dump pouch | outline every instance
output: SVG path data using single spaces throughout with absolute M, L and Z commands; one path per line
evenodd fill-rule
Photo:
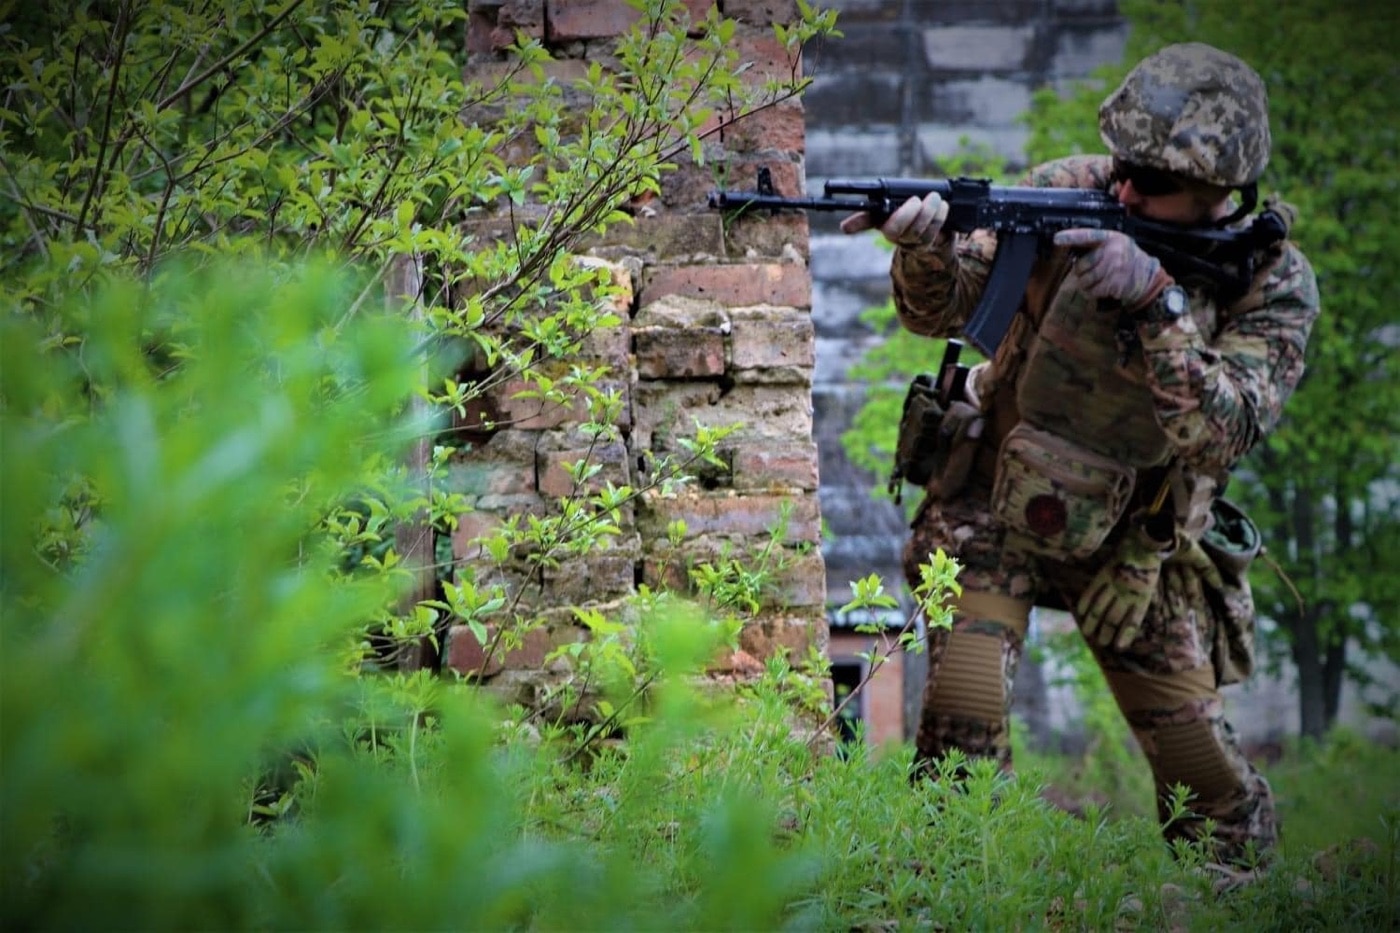
M 931 376 L 923 373 L 912 381 L 905 399 L 897 443 L 895 466 L 890 478 L 890 492 L 900 501 L 900 484 L 906 480 L 925 489 L 935 499 L 948 499 L 960 492 L 966 483 L 984 423 L 983 416 L 974 405 L 966 401 L 941 402 Z
M 1225 499 L 1216 499 L 1211 508 L 1212 524 L 1201 538 L 1200 545 L 1219 572 L 1221 586 L 1217 589 L 1210 580 L 1204 587 L 1216 621 L 1212 657 L 1220 686 L 1238 683 L 1249 677 L 1254 667 L 1255 610 L 1247 569 L 1262 550 L 1262 537 L 1257 526 L 1239 506 Z
M 1007 434 L 1000 448 L 991 498 L 991 511 L 1007 527 L 1008 543 L 1030 552 L 1058 559 L 1082 559 L 1099 549 L 1128 506 L 1135 478 L 1135 469 L 1022 421 Z

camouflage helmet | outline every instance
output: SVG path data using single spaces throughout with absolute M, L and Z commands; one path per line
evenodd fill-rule
M 1201 42 L 1167 46 L 1140 62 L 1099 108 L 1100 136 L 1117 158 L 1226 188 L 1242 187 L 1257 181 L 1268 161 L 1271 141 L 1267 112 L 1267 92 L 1259 75 L 1241 59 Z

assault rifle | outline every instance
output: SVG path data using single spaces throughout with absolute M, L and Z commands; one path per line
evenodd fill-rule
M 944 229 L 960 234 L 983 228 L 997 233 L 997 248 L 986 288 L 963 333 L 987 358 L 992 356 L 1003 339 L 1020 304 L 1035 260 L 1049 252 L 1055 232 L 1072 228 L 1096 228 L 1124 232 L 1162 263 L 1179 283 L 1210 286 L 1221 301 L 1230 302 L 1243 295 L 1253 278 L 1255 254 L 1286 236 L 1287 224 L 1275 210 L 1264 210 L 1246 229 L 1234 230 L 1206 227 L 1185 228 L 1131 216 L 1113 196 L 1102 190 L 994 185 L 987 179 L 832 179 L 825 184 L 824 197 L 788 198 L 775 193 L 768 168 L 759 168 L 756 191 L 714 191 L 708 196 L 709 207 L 725 211 L 782 210 L 869 212 L 878 225 L 911 197 L 924 197 L 936 190 L 950 206 Z

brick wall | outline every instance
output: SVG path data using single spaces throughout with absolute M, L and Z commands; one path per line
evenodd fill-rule
M 685 584 L 688 564 L 763 545 L 786 512 L 785 571 L 741 637 L 743 652 L 715 661 L 715 677 L 744 676 L 759 669 L 755 662 L 783 649 L 799 657 L 826 644 L 825 585 L 817 491 L 817 452 L 812 436 L 811 384 L 815 361 L 807 222 L 801 215 L 725 221 L 705 204 L 717 167 L 730 187 L 752 186 L 759 164 L 770 166 L 779 186 L 799 184 L 805 150 L 802 106 L 795 102 L 772 107 L 707 144 L 705 168 L 686 163 L 663 179 L 662 193 L 628 224 L 617 224 L 586 246 L 586 261 L 605 264 L 625 291 L 616 309 L 622 324 L 592 333 L 582 361 L 609 365 L 608 384 L 622 396 L 621 440 L 594 454 L 604 467 L 597 480 L 638 485 L 638 471 L 655 458 L 681 452 L 677 439 L 703 426 L 742 425 L 720 450 L 727 469 L 708 471 L 699 485 L 671 497 L 652 492 L 623 512 L 622 533 L 608 545 L 532 579 L 510 581 L 546 624 L 516 649 L 484 666 L 481 645 L 463 625 L 449 630 L 443 661 L 459 672 L 477 674 L 528 703 L 551 673 L 542 668 L 552 647 L 585 637 L 565 605 L 613 605 L 639 585 Z M 563 465 L 581 457 L 587 444 L 577 430 L 578 412 L 510 398 L 522 385 L 505 386 L 486 401 L 509 426 L 453 462 L 449 482 L 475 505 L 451 539 L 454 560 L 479 561 L 478 538 L 510 515 L 543 511 L 571 485 Z M 590 59 L 607 57 L 612 40 L 639 15 L 622 0 L 471 0 L 465 46 L 467 75 L 490 75 L 518 29 L 544 42 L 555 57 L 554 74 L 577 74 Z M 771 24 L 796 15 L 792 0 L 726 0 L 721 11 L 739 22 L 733 43 L 750 66 L 744 79 L 758 83 L 789 68 L 785 52 L 774 40 Z M 498 221 L 481 221 L 471 231 L 485 237 L 503 234 Z M 677 543 L 668 539 L 667 527 L 680 518 L 687 530 Z M 692 15 L 702 16 L 715 0 L 687 0 Z

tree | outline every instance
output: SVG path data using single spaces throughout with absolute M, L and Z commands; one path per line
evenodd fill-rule
M 1277 626 L 1265 643 L 1290 658 L 1298 673 L 1301 732 L 1317 737 L 1335 722 L 1345 676 L 1369 684 L 1363 669 L 1349 660 L 1348 646 L 1356 643 L 1366 656 L 1400 657 L 1400 583 L 1391 569 L 1400 563 L 1400 521 L 1396 484 L 1400 477 L 1400 375 L 1396 368 L 1395 300 L 1400 296 L 1400 273 L 1394 260 L 1400 241 L 1392 215 L 1398 185 L 1395 166 L 1400 137 L 1389 96 L 1400 71 L 1389 40 L 1399 22 L 1393 9 L 1356 1 L 1338 3 L 1305 0 L 1297 3 L 1125 0 L 1121 8 L 1132 29 L 1123 64 L 1099 71 L 1100 82 L 1061 99 L 1044 91 L 1031 112 L 1033 160 L 1076 151 L 1104 151 L 1096 131 L 1096 106 L 1133 63 L 1163 44 L 1197 39 L 1243 57 L 1261 73 L 1269 90 L 1273 152 L 1260 192 L 1278 191 L 1300 211 L 1293 235 L 1316 270 L 1324 307 L 1310 340 L 1307 373 L 1274 434 L 1239 466 L 1230 490 L 1260 523 L 1269 557 L 1251 574 L 1261 615 Z

